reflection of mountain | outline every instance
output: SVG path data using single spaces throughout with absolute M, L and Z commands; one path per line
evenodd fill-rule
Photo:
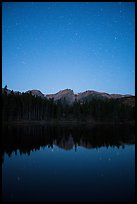
M 33 126 L 7 126 L 3 126 L 2 131 L 3 129 L 3 133 L 2 142 L 3 142 L 2 149 L 3 154 L 6 152 L 10 156 L 13 151 L 14 151 L 16 155 L 18 149 L 21 153 L 19 154 L 26 153 L 30 154 L 30 151 L 37 150 L 42 146 L 53 147 L 54 144 L 61 148 L 65 150 L 71 150 L 74 146 L 76 151 L 77 146 L 82 146 L 88 148 L 95 148 L 104 146 L 106 147 L 111 146 L 115 146 L 119 147 L 121 145 L 134 143 L 135 136 L 134 133 L 134 128 L 130 126 L 122 126 L 124 125 L 118 126 L 103 126 L 105 125 L 91 127 L 73 126 L 41 126 L 37 125 Z
M 68 150 L 72 149 L 74 145 L 74 141 L 72 135 L 71 137 L 71 133 L 70 136 L 67 138 L 63 137 L 63 139 L 62 137 L 58 144 L 57 140 L 54 141 L 54 145 L 56 145 L 66 150 Z

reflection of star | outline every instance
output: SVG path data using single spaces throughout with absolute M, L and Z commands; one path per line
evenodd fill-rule
M 17 179 L 19 181 L 22 179 L 18 176 Z

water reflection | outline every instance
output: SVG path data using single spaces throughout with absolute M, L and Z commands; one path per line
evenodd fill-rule
M 124 144 L 133 144 L 135 140 L 134 128 L 130 126 L 125 126 L 121 125 L 117 126 L 109 125 L 110 126 L 102 125 L 97 125 L 92 127 L 88 126 L 55 126 L 47 125 L 49 126 L 41 125 L 19 125 L 15 126 L 7 125 L 2 128 L 3 135 L 2 140 L 2 156 L 5 152 L 10 156 L 14 151 L 16 155 L 18 149 L 21 154 L 26 154 L 30 155 L 31 151 L 35 151 L 40 149 L 40 147 L 44 147 L 53 148 L 53 144 L 65 150 L 70 150 L 74 148 L 76 152 L 79 145 L 86 148 L 98 148 L 103 146 L 108 147 L 110 146 L 119 148 L 121 145 L 124 149 Z
M 96 126 L 92 127 L 72 125 L 61 126 L 29 125 L 14 126 L 9 125 L 3 127 L 2 148 L 3 155 L 2 176 L 2 198 L 4 202 L 76 202 L 112 202 L 134 201 L 135 183 L 135 168 L 134 145 L 125 145 L 134 143 L 135 138 L 134 129 L 133 127 L 125 126 Z

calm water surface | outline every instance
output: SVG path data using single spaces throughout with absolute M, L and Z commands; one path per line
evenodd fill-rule
M 73 202 L 78 201 L 85 202 L 100 201 L 104 202 L 117 201 L 134 201 L 135 186 L 135 164 L 134 129 L 126 126 L 113 126 L 109 127 L 103 126 L 85 127 L 87 126 L 42 126 L 38 125 L 32 126 L 26 126 L 7 126 L 3 127 L 3 146 L 2 150 L 3 154 L 2 173 L 2 187 L 3 201 L 9 201 L 14 202 L 18 201 L 55 202 L 62 202 L 66 201 Z

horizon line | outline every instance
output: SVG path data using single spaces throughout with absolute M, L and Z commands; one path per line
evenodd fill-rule
M 18 91 L 11 89 L 10 90 L 7 86 L 7 89 L 12 91 L 13 90 L 15 92 L 19 92 L 23 93 L 24 92 L 24 93 L 28 91 L 36 90 L 41 92 L 42 94 L 47 95 L 55 94 L 61 91 L 67 90 L 71 90 L 75 93 L 73 94 L 77 94 L 82 93 L 88 91 L 92 91 L 100 93 L 104 93 L 112 95 L 110 94 L 115 94 L 119 95 L 117 94 L 124 95 L 128 95 L 135 96 L 135 92 L 134 94 L 129 93 L 131 94 L 128 93 L 123 94 L 125 93 L 121 93 L 117 92 L 119 93 L 113 93 L 115 92 L 111 93 L 113 92 L 109 93 L 111 92 L 99 91 L 91 89 L 87 89 L 83 91 L 76 91 L 76 93 L 73 89 L 69 88 L 61 89 L 59 91 L 52 93 L 45 93 L 47 94 L 43 93 L 40 89 L 34 89 L 36 88 L 32 89 L 29 89 L 25 91 L 22 91 L 16 90 Z M 2 88 L 3 90 L 6 85 L 3 87 Z

